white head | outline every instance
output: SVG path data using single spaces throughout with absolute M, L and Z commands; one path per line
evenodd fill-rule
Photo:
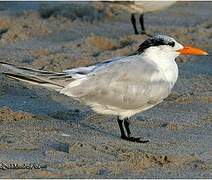
M 192 46 L 184 46 L 171 37 L 164 35 L 156 35 L 144 41 L 139 47 L 137 51 L 139 55 L 140 54 L 149 55 L 149 56 L 157 58 L 158 57 L 164 57 L 173 59 L 182 54 L 183 55 L 207 55 L 208 53 L 200 49 L 191 47 Z

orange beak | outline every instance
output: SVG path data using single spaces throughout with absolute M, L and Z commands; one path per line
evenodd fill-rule
M 177 52 L 178 52 L 182 55 L 208 55 L 208 53 L 207 52 L 202 50 L 198 48 L 194 48 L 190 46 L 185 46 L 181 49 L 177 50 Z

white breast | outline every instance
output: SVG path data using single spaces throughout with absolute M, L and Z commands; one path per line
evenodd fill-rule
M 164 76 L 166 79 L 170 84 L 170 88 L 172 88 L 176 82 L 178 77 L 178 67 L 175 61 L 175 57 L 177 56 L 171 53 L 170 54 L 166 53 L 161 53 L 161 50 L 156 47 L 157 48 L 152 47 L 154 48 L 148 48 L 150 49 L 148 53 L 148 51 L 143 55 L 150 61 L 154 62 L 160 71 Z M 155 78 L 157 78 L 156 76 Z
M 167 61 L 162 61 L 159 63 L 157 63 L 161 70 L 166 78 L 166 80 L 170 83 L 171 87 L 173 87 L 177 80 L 178 76 L 178 68 L 176 63 L 173 59 L 172 61 L 166 62 Z

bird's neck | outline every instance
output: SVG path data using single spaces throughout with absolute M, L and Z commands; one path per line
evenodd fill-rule
M 162 51 L 158 49 L 153 50 L 144 53 L 144 56 L 146 56 L 157 65 L 158 69 L 163 73 L 166 79 L 170 84 L 172 86 L 174 85 L 177 80 L 178 76 L 178 67 L 175 61 L 175 57 L 176 59 L 177 55 L 172 53 L 167 53 Z

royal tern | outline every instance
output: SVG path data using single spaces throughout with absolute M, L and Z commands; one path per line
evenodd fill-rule
M 146 34 L 144 23 L 144 13 L 149 12 L 151 12 L 161 10 L 167 8 L 176 2 L 177 1 L 108 1 L 110 7 L 111 7 L 120 9 L 125 10 L 131 13 L 131 23 L 132 23 L 135 34 L 139 34 L 138 30 L 137 30 L 135 14 L 140 13 L 139 20 L 139 21 L 141 28 L 141 34 Z
M 178 77 L 178 68 L 175 62 L 175 58 L 181 54 L 186 55 L 207 55 L 207 52 L 200 49 L 182 45 L 172 38 L 164 35 L 157 35 L 142 42 L 134 55 L 115 58 L 89 66 L 65 70 L 61 73 L 37 70 L 13 65 L 3 62 L 0 63 L 5 69 L 3 74 L 11 78 L 46 87 L 58 91 L 58 92 L 82 101 L 89 105 L 92 109 L 98 113 L 116 115 L 118 116 L 118 123 L 121 133 L 121 138 L 125 140 L 136 142 L 148 142 L 148 140 L 142 140 L 131 135 L 128 118 L 138 113 L 146 110 L 156 105 L 164 100 L 170 93 Z

